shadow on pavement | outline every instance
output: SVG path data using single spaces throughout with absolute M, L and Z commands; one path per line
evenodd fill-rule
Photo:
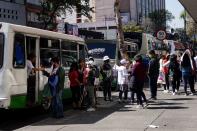
M 176 106 L 164 106 L 162 107 L 147 107 L 147 109 L 155 109 L 153 110 L 158 109 L 188 109 L 188 107 Z
M 98 107 L 95 112 L 91 112 L 76 110 L 72 110 L 65 112 L 65 117 L 61 119 L 48 118 L 47 120 L 44 120 L 38 123 L 33 124 L 32 126 L 52 125 L 62 125 L 79 124 L 92 124 L 97 122 L 103 119 L 104 119 L 110 115 L 115 112 L 121 112 L 136 111 L 131 109 L 134 108 L 127 103 L 124 103 L 120 104 L 117 102 L 115 100 L 111 106 L 103 107 Z M 112 103 L 106 102 L 106 103 L 107 105 Z
M 197 98 L 173 98 L 169 99 L 159 99 L 162 100 L 171 100 L 174 101 L 172 100 L 177 101 L 190 100 L 195 100 Z
M 168 102 L 170 103 L 166 102 L 161 102 L 157 103 L 149 103 L 149 105 L 180 105 L 185 103 L 176 103 L 170 102 L 172 103 Z

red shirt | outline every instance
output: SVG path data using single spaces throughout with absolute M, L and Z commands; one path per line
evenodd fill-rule
M 74 70 L 73 72 L 72 70 L 69 74 L 70 86 L 70 87 L 74 87 L 79 86 L 79 83 L 75 80 L 79 78 L 79 74 L 78 71 Z
M 168 74 L 169 72 L 169 68 L 165 66 L 164 68 L 163 66 L 163 70 L 164 74 Z M 168 62 L 168 60 L 164 60 L 163 63 L 166 64 L 164 63 Z

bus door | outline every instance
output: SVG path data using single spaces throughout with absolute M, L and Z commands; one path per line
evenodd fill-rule
M 39 81 L 39 73 L 41 72 L 37 71 L 34 71 L 30 72 L 26 72 L 28 73 L 27 76 L 27 105 L 31 106 L 32 105 L 36 104 L 37 100 L 38 101 Z M 39 46 L 39 37 L 33 36 L 28 36 L 27 34 L 26 39 L 26 52 L 27 60 L 31 61 L 31 62 L 33 65 L 33 67 L 38 68 L 40 67 L 39 60 L 39 50 L 38 52 Z M 29 66 L 28 64 L 27 62 L 27 66 Z M 31 58 L 34 57 L 33 59 Z

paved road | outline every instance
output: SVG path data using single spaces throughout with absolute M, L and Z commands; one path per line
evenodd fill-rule
M 17 130 L 18 131 L 197 131 L 197 100 L 197 96 L 184 96 L 184 94 L 172 96 L 172 94 L 164 94 L 161 90 L 158 93 L 158 100 L 150 102 L 147 109 L 137 109 L 136 105 L 132 105 L 128 103 L 120 104 L 117 101 L 117 97 L 114 97 L 114 102 L 105 102 L 100 99 L 100 104 L 98 108 L 95 112 L 88 112 L 84 111 L 72 110 L 65 111 L 65 118 L 61 119 L 54 119 L 49 117 L 38 122 L 24 127 Z M 149 96 L 149 92 L 147 90 L 146 94 Z M 150 124 L 153 127 L 149 127 Z M 118 95 L 114 94 L 116 96 Z

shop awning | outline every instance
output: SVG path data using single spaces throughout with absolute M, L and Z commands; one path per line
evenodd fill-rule
M 197 21 L 197 7 L 196 9 L 197 5 L 197 1 L 195 0 L 179 0 L 182 5 L 184 6 L 187 11 L 191 16 L 194 20 L 196 23 Z

